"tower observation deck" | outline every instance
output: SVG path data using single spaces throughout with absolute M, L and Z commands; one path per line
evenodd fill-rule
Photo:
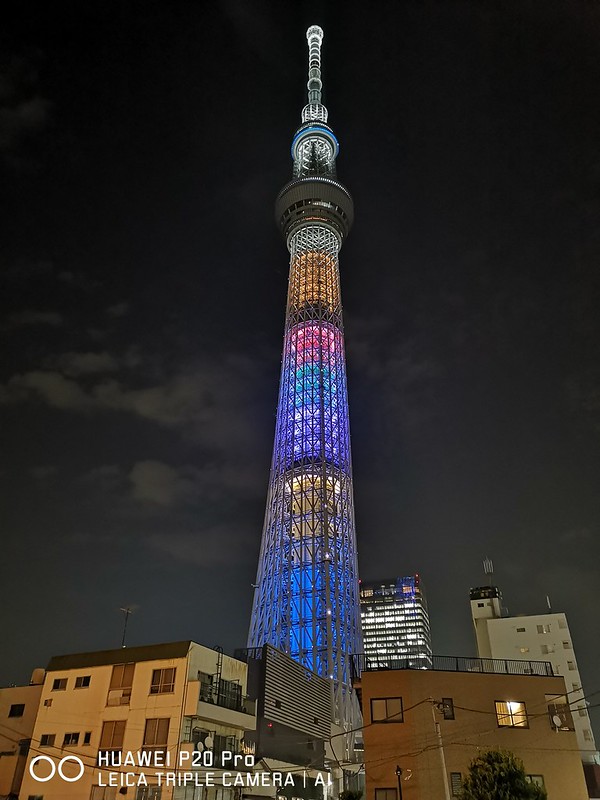
M 328 122 L 328 113 L 321 101 L 321 28 L 313 26 L 306 31 L 309 49 L 308 102 L 302 112 L 302 123 L 292 140 L 293 176 L 276 198 L 276 219 L 291 255 L 281 377 L 277 410 L 275 439 L 248 645 L 253 648 L 269 643 L 284 651 L 307 668 L 331 680 L 336 720 L 348 724 L 354 715 L 349 662 L 350 655 L 361 651 L 359 596 L 345 358 L 338 255 L 353 222 L 353 201 L 348 191 L 335 175 L 339 144 Z

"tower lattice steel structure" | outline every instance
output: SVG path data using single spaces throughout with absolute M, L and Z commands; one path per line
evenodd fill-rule
M 293 178 L 281 191 L 276 201 L 276 216 L 291 255 L 283 356 L 273 456 L 248 646 L 257 648 L 267 642 L 286 652 L 309 669 L 333 680 L 335 717 L 348 723 L 354 716 L 348 656 L 361 651 L 360 618 L 346 376 L 338 255 L 353 220 L 353 202 L 346 188 L 337 180 L 335 162 L 340 145 L 327 123 L 328 113 L 321 101 L 321 44 L 324 32 L 315 25 L 306 31 L 309 48 L 308 101 L 302 112 L 302 123 L 292 140 Z

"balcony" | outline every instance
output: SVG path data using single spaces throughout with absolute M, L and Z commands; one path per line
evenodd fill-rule
M 228 694 L 215 694 L 205 691 L 205 686 L 198 681 L 189 681 L 188 686 L 184 715 L 195 717 L 206 721 L 239 728 L 245 730 L 254 730 L 256 726 L 256 701 L 247 697 L 240 696 L 234 697 Z
M 475 658 L 451 656 L 431 656 L 430 666 L 424 667 L 421 659 L 410 657 L 404 658 L 381 656 L 368 656 L 364 654 L 356 654 L 351 657 L 352 677 L 358 679 L 362 672 L 385 670 L 397 670 L 430 669 L 436 671 L 467 672 L 494 674 L 523 675 L 550 677 L 554 675 L 551 664 L 544 661 L 535 661 Z

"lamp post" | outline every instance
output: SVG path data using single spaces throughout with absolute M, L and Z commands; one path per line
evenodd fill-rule
M 402 768 L 398 765 L 397 764 L 395 771 L 395 773 L 397 777 L 398 784 L 399 800 L 402 800 L 403 797 L 402 792 L 402 772 L 403 772 Z

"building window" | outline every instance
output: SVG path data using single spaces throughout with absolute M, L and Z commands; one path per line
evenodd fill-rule
M 583 708 L 578 709 L 578 711 L 579 717 L 586 717 L 587 715 L 587 710 Z
M 143 740 L 144 750 L 151 750 L 155 751 L 166 750 L 168 737 L 170 718 L 151 718 L 146 720 Z
M 571 642 L 567 640 L 567 641 L 562 641 L 563 649 L 572 649 Z
M 454 720 L 455 716 L 453 702 L 453 698 L 448 698 L 442 697 L 441 704 L 441 710 L 443 714 L 443 718 L 446 720 Z
M 12 704 L 9 710 L 8 717 L 22 717 L 24 713 L 25 704 Z
M 89 732 L 85 732 L 84 734 L 83 745 L 89 745 L 91 741 L 91 731 Z
M 44 800 L 43 795 L 28 795 L 28 800 Z
M 570 671 L 574 671 L 576 669 L 575 662 L 571 661 L 567 661 L 568 670 Z
M 528 647 L 521 647 L 520 650 L 521 653 L 526 653 L 530 652 L 530 648 Z
M 200 699 L 204 701 L 211 701 L 213 697 L 213 675 L 199 671 L 198 674 L 198 679 L 200 682 Z
M 66 690 L 67 686 L 67 678 L 58 678 L 53 681 L 52 691 L 62 691 Z
M 592 741 L 593 739 L 592 733 L 590 729 L 584 729 L 583 732 L 584 739 L 587 741 Z
M 403 723 L 403 706 L 401 697 L 395 697 L 393 698 L 377 698 L 371 699 L 371 721 L 374 723 L 380 722 L 391 723 Z
M 107 700 L 107 706 L 124 705 L 129 705 L 134 675 L 135 663 L 126 663 L 113 666 L 110 685 Z
M 42 734 L 40 738 L 40 747 L 50 747 L 54 746 L 55 740 L 55 734 Z
M 523 702 L 507 701 L 496 701 L 495 704 L 498 727 L 520 727 L 525 728 L 529 727 L 528 722 L 525 704 Z
M 150 690 L 150 694 L 155 694 L 170 693 L 174 691 L 176 668 L 166 668 L 164 669 L 158 669 L 153 671 Z
M 103 722 L 99 746 L 100 750 L 113 751 L 118 751 L 122 749 L 126 722 L 125 720 L 117 720 L 113 721 L 107 721 Z
M 393 788 L 375 788 L 375 800 L 397 800 L 397 789 Z
M 544 644 L 540 646 L 541 652 L 543 654 L 545 654 L 554 653 L 555 651 L 554 645 L 550 645 Z
M 522 627 L 518 627 L 517 629 L 516 627 L 516 632 L 525 632 L 526 630 L 526 628 Z M 461 773 L 456 773 L 459 774 Z
M 567 628 L 567 624 L 565 619 L 559 619 L 558 624 L 559 629 L 565 629 Z
M 550 624 L 544 624 L 540 625 L 537 625 L 537 630 L 538 634 L 546 634 L 550 633 L 551 628 Z
M 478 602 L 477 605 L 478 608 L 484 608 L 485 604 L 482 602 Z
M 70 746 L 74 746 L 78 745 L 79 741 L 79 732 L 75 733 L 65 733 L 63 741 L 63 747 Z
M 462 787 L 462 774 L 459 772 L 450 772 L 450 788 L 452 797 L 457 797 L 461 791 Z
M 526 779 L 528 783 L 543 787 L 545 786 L 544 779 L 542 775 L 526 775 Z
M 142 787 L 137 788 L 135 800 L 161 800 L 162 787 L 154 786 Z
M 91 791 L 90 800 L 117 800 L 117 787 L 104 787 L 97 785 L 93 785 Z
M 87 676 L 80 676 L 76 678 L 75 683 L 75 689 L 82 688 L 86 688 L 90 686 L 91 676 Z

